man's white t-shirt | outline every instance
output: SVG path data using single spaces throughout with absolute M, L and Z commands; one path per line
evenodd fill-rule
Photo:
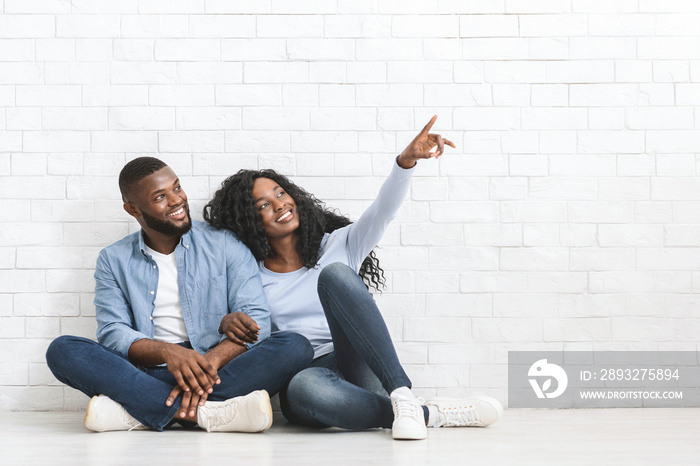
M 177 278 L 177 271 L 176 256 L 174 252 L 167 255 L 157 252 L 146 245 L 146 250 L 156 262 L 158 269 L 158 284 L 156 292 L 155 305 L 152 316 L 154 327 L 154 339 L 170 343 L 178 343 L 189 340 L 181 306 Z

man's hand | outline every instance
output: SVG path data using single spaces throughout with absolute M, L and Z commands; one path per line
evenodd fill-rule
M 246 314 L 241 312 L 234 312 L 226 315 L 222 320 L 219 329 L 220 333 L 225 334 L 233 342 L 239 345 L 242 345 L 255 343 L 258 339 L 260 328 L 252 318 Z
M 205 393 L 200 396 L 190 391 L 185 391 L 179 386 L 175 386 L 169 395 L 166 401 L 166 406 L 171 406 L 175 401 L 178 396 L 182 394 L 182 402 L 180 408 L 174 417 L 189 420 L 193 422 L 197 422 L 196 415 L 197 408 L 203 406 L 208 398 L 209 393 Z M 229 340 L 224 340 L 204 355 L 204 357 L 217 371 L 222 368 L 233 359 L 246 351 L 245 346 L 238 345 Z
M 208 359 L 195 351 L 175 345 L 178 349 L 173 348 L 165 357 L 168 369 L 179 383 L 173 388 L 166 401 L 166 406 L 171 406 L 177 397 L 182 393 L 182 399 L 180 408 L 175 416 L 181 419 L 195 419 L 197 407 L 203 406 L 208 396 L 213 390 L 213 385 L 221 382 L 215 369 Z
M 180 407 L 174 417 L 177 418 L 189 420 L 196 423 L 196 414 L 198 406 L 203 406 L 209 393 L 205 393 L 203 396 L 196 395 L 190 391 L 184 391 L 181 387 L 176 385 L 169 395 L 166 401 L 166 406 L 172 406 L 178 395 L 182 394 L 182 399 Z
M 196 412 L 196 406 L 204 404 L 208 396 L 213 390 L 213 385 L 221 383 L 217 371 L 207 358 L 194 350 L 185 348 L 179 345 L 147 339 L 141 339 L 133 343 L 129 348 L 128 357 L 131 362 L 138 365 L 151 366 L 167 364 L 167 368 L 174 376 L 178 384 L 173 388 L 166 401 L 166 406 L 172 406 L 178 396 L 182 393 L 183 397 L 179 414 L 180 418 L 193 417 Z
M 166 406 L 171 406 L 179 395 L 182 394 L 182 404 L 175 417 L 190 420 L 196 423 L 196 411 L 198 407 L 203 406 L 208 398 L 209 393 L 200 396 L 190 391 L 185 392 L 180 386 L 175 386 L 169 395 L 166 401 Z M 222 368 L 233 359 L 246 351 L 246 347 L 241 345 L 236 344 L 229 340 L 224 340 L 205 354 L 204 357 L 217 371 Z
M 443 153 L 446 145 L 456 148 L 455 144 L 448 140 L 443 138 L 438 134 L 434 134 L 428 133 L 437 119 L 437 115 L 435 115 L 414 139 L 404 150 L 399 156 L 398 161 L 399 166 L 406 169 L 411 168 L 421 159 L 426 159 L 434 157 L 439 158 Z M 430 152 L 435 145 L 438 149 L 434 152 Z
M 204 356 L 194 350 L 185 348 L 178 345 L 169 345 L 163 352 L 163 357 L 168 369 L 174 376 L 179 386 L 185 393 L 190 392 L 200 397 L 205 396 L 213 391 L 213 385 L 221 382 L 216 370 Z

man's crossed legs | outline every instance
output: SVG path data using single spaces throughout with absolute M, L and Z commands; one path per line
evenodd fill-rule
M 178 396 L 174 403 L 167 407 L 166 401 L 177 382 L 165 366 L 139 368 L 118 353 L 92 340 L 73 336 L 63 336 L 56 339 L 49 347 L 46 355 L 48 366 L 59 381 L 81 391 L 89 397 L 104 395 L 121 406 L 142 425 L 154 430 L 160 431 L 177 421 L 177 415 L 183 396 Z M 274 395 L 288 383 L 292 376 L 309 365 L 313 356 L 311 345 L 304 337 L 290 332 L 280 332 L 240 355 L 217 372 L 222 383 L 214 385 L 205 406 L 218 406 L 218 402 L 222 402 L 262 390 Z

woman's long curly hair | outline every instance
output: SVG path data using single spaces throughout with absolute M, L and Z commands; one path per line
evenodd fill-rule
M 299 238 L 297 245 L 297 251 L 304 266 L 311 269 L 317 266 L 320 255 L 320 246 L 324 235 L 352 223 L 349 218 L 327 208 L 325 204 L 284 176 L 271 169 L 259 170 L 248 170 L 244 169 L 227 178 L 216 192 L 212 200 L 204 207 L 203 216 L 208 223 L 217 228 L 231 230 L 249 248 L 257 260 L 261 261 L 273 255 L 273 251 L 268 242 L 268 235 L 262 224 L 262 218 L 256 207 L 256 202 L 252 195 L 253 184 L 257 178 L 268 178 L 276 183 L 291 196 L 296 205 L 299 218 L 299 226 L 295 232 Z M 362 263 L 359 274 L 368 288 L 372 287 L 378 291 L 385 286 L 384 270 L 380 267 L 376 253 L 372 250 Z

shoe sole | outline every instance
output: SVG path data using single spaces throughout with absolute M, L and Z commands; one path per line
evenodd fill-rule
M 262 432 L 269 429 L 272 425 L 273 421 L 273 416 L 271 404 L 269 395 L 266 390 L 261 390 L 262 395 L 259 406 L 261 412 L 267 415 L 269 421 L 266 427 L 257 432 Z
M 392 436 L 394 440 L 423 440 L 427 438 L 427 433 L 423 434 L 410 435 L 398 436 L 394 436 L 392 432 Z
M 92 397 L 88 405 L 84 419 L 84 424 L 85 428 L 91 431 L 96 432 L 100 432 L 88 426 L 93 424 L 95 420 L 94 411 L 94 405 L 97 401 L 98 397 L 97 395 Z

